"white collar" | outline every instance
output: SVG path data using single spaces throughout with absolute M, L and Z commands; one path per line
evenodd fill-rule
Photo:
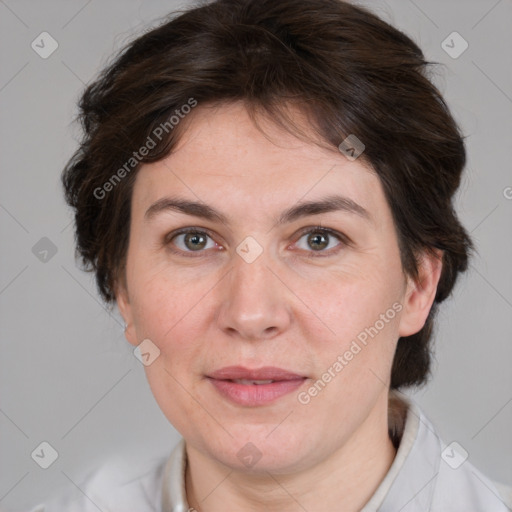
M 433 494 L 435 479 L 438 473 L 441 459 L 441 441 L 431 424 L 417 405 L 402 393 L 393 391 L 390 395 L 390 409 L 392 401 L 403 406 L 404 415 L 403 419 L 404 425 L 397 452 L 392 464 L 379 486 L 361 512 L 382 512 L 403 510 L 407 505 L 407 511 L 430 511 Z M 390 429 L 393 424 L 393 419 L 390 413 Z

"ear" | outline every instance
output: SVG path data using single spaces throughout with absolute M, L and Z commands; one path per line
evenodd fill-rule
M 410 336 L 416 333 L 422 329 L 429 313 L 435 297 L 442 269 L 442 262 L 443 252 L 435 248 L 435 254 L 423 253 L 420 259 L 418 274 L 418 280 L 414 280 L 408 276 L 408 281 L 407 288 L 403 302 L 403 312 L 400 319 L 399 330 L 400 337 Z
M 133 320 L 132 304 L 130 302 L 127 287 L 125 281 L 117 284 L 115 292 L 117 305 L 126 325 L 125 333 L 125 337 L 130 344 L 134 346 L 138 345 L 137 337 Z

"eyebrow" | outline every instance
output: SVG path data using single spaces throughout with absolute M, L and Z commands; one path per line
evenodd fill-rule
M 281 225 L 286 223 L 290 223 L 303 217 L 337 211 L 341 211 L 354 214 L 370 222 L 373 220 L 369 212 L 359 204 L 353 200 L 347 197 L 339 195 L 332 195 L 318 200 L 298 203 L 298 204 L 282 212 L 277 221 L 277 225 Z M 216 209 L 204 203 L 199 202 L 177 197 L 163 197 L 150 206 L 145 213 L 144 217 L 146 221 L 149 221 L 160 213 L 170 211 L 177 211 L 181 213 L 206 219 L 215 222 L 219 222 L 228 225 L 230 224 L 229 219 L 222 213 Z

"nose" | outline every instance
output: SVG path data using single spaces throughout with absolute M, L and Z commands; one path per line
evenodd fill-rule
M 283 282 L 283 276 L 279 276 L 264 252 L 254 261 L 249 263 L 235 253 L 231 270 L 226 278 L 222 280 L 218 313 L 217 317 L 218 325 L 227 335 L 250 341 L 267 339 L 277 336 L 288 328 L 291 322 L 292 316 L 291 310 L 293 294 Z

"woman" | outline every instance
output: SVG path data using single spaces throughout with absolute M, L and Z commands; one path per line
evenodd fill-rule
M 463 139 L 440 94 L 426 76 L 428 65 L 420 49 L 405 35 L 364 9 L 339 0 L 219 0 L 186 12 L 137 39 L 86 90 L 80 102 L 84 141 L 62 174 L 67 201 L 75 210 L 77 248 L 86 269 L 94 271 L 103 300 L 118 306 L 126 324 L 125 336 L 143 362 L 150 387 L 163 413 L 183 437 L 172 453 L 141 479 L 112 488 L 107 470 L 92 476 L 83 490 L 84 499 L 61 510 L 266 511 L 507 511 L 507 494 L 469 463 L 463 446 L 443 444 L 423 412 L 399 390 L 424 383 L 429 375 L 431 338 L 437 306 L 449 296 L 460 273 L 466 270 L 472 243 L 453 210 L 453 197 L 459 185 L 466 158 Z

